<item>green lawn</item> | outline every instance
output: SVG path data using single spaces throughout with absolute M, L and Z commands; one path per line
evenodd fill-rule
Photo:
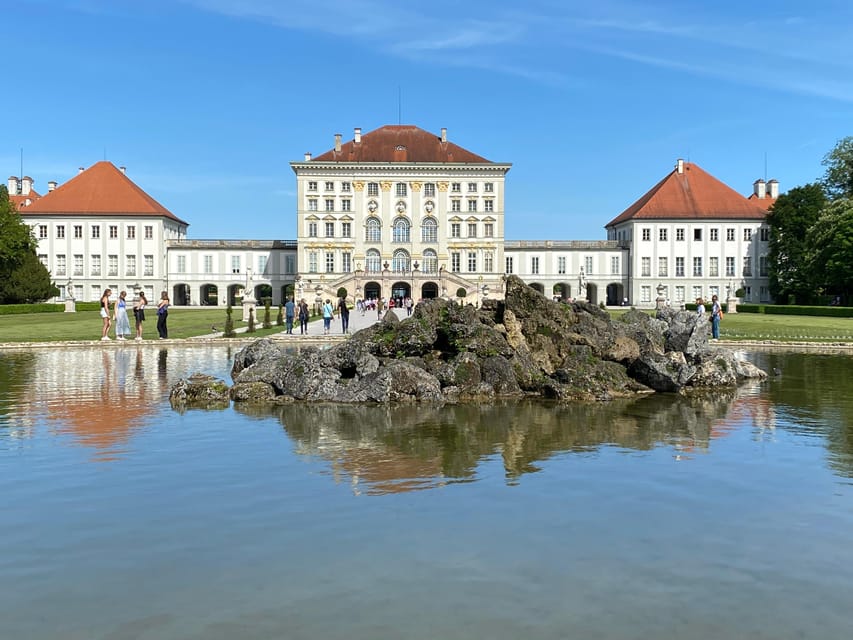
M 0 342 L 27 342 L 97 340 L 101 338 L 102 321 L 97 310 L 72 313 L 45 313 L 10 315 L 0 315 Z M 210 334 L 213 325 L 221 332 L 224 328 L 226 313 L 224 308 L 212 309 L 183 309 L 179 307 L 171 307 L 168 317 L 168 330 L 170 338 L 182 338 Z M 148 339 L 157 339 L 156 318 L 156 309 L 146 310 L 146 321 L 143 328 L 143 338 Z M 263 319 L 264 309 L 259 309 L 260 320 L 256 321 L 257 333 L 252 335 L 259 336 L 282 331 L 284 327 L 275 327 L 276 308 L 270 310 L 273 328 L 268 330 L 260 330 Z M 235 329 L 247 326 L 240 320 L 243 311 L 236 307 L 232 313 Z M 131 313 L 130 322 L 132 331 L 135 335 L 134 320 Z

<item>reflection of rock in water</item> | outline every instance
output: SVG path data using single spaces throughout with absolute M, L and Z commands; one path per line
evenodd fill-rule
M 484 458 L 501 455 L 509 482 L 537 469 L 536 463 L 566 452 L 589 452 L 606 445 L 644 451 L 663 444 L 690 450 L 706 450 L 713 438 L 725 435 L 727 414 L 739 391 L 729 390 L 698 396 L 656 396 L 597 404 L 564 405 L 540 401 L 502 402 L 484 405 L 377 405 L 297 404 L 275 407 L 235 404 L 235 410 L 249 415 L 277 417 L 301 454 L 318 456 L 330 461 L 336 474 L 346 474 L 353 482 L 367 485 L 369 492 L 399 492 L 473 478 Z

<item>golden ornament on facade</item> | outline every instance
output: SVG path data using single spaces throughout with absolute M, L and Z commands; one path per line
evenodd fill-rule
M 443 181 L 441 181 L 437 183 L 440 192 L 447 192 L 449 186 L 449 182 Z
M 353 184 L 354 189 L 356 192 L 360 192 L 364 190 L 365 185 L 365 181 L 354 181 Z
M 413 192 L 420 192 L 422 188 L 423 183 L 415 181 L 410 183 L 411 188 Z
M 384 181 L 380 183 L 381 191 L 386 192 L 390 191 L 392 187 L 392 183 L 389 181 Z

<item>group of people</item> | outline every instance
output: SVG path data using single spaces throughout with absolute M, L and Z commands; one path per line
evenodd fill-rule
M 307 303 L 304 298 L 297 303 L 291 296 L 284 305 L 286 334 L 293 334 L 294 321 L 298 319 L 301 335 L 308 334 L 308 323 L 310 316 L 310 311 Z M 345 298 L 339 298 L 335 306 L 327 297 L 321 308 L 324 324 L 324 335 L 328 335 L 331 330 L 331 323 L 336 314 L 341 318 L 342 326 L 342 332 L 345 334 L 349 332 L 349 315 L 350 311 Z
M 357 299 L 355 308 L 363 314 L 367 311 L 376 311 L 380 320 L 383 312 L 392 308 L 406 308 L 407 317 L 411 315 L 415 304 L 414 300 L 409 297 L 392 297 L 386 302 L 385 297 L 381 298 Z
M 716 294 L 713 294 L 711 301 L 711 317 L 712 339 L 716 340 L 719 339 L 719 326 L 722 315 L 722 309 Z M 700 297 L 696 299 L 697 313 L 699 316 L 703 316 L 706 311 L 703 298 Z
M 122 341 L 131 338 L 131 329 L 127 310 L 128 304 L 126 291 L 121 291 L 118 298 L 111 302 L 112 290 L 107 287 L 101 296 L 99 313 L 102 319 L 102 341 L 111 341 L 109 334 L 114 322 L 114 328 L 116 339 Z M 145 310 L 148 304 L 144 291 L 140 290 L 132 304 L 132 309 L 135 321 L 135 340 L 139 341 L 143 340 L 143 327 L 145 320 Z M 157 328 L 160 339 L 168 338 L 167 316 L 170 302 L 167 292 L 163 291 L 156 308 L 157 312 Z

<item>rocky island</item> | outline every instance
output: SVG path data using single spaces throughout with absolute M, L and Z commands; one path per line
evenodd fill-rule
M 743 380 L 764 378 L 767 374 L 750 363 L 737 358 L 731 350 L 709 344 L 708 317 L 669 308 L 659 309 L 655 317 L 633 309 L 614 321 L 606 311 L 585 302 L 562 303 L 551 301 L 516 277 L 507 277 L 505 300 L 485 300 L 480 309 L 437 298 L 418 304 L 411 317 L 401 321 L 391 312 L 380 322 L 353 335 L 348 341 L 326 349 L 307 346 L 296 351 L 261 338 L 237 352 L 231 373 L 233 386 L 200 373 L 175 384 L 169 397 L 174 406 L 215 406 L 235 402 L 296 402 L 383 403 L 404 401 L 439 402 L 481 401 L 499 397 L 537 396 L 562 401 L 601 401 L 651 392 L 673 392 L 734 386 Z

